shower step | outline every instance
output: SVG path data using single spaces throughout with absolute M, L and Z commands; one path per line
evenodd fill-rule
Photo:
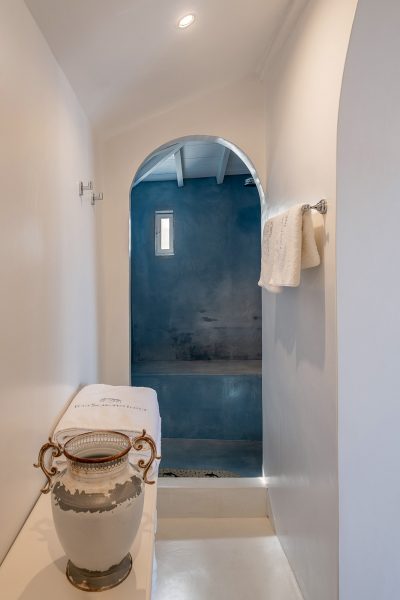
M 159 518 L 221 518 L 250 517 L 270 517 L 267 485 L 264 478 L 229 478 L 223 479 L 191 478 L 173 478 L 163 477 L 158 480 L 157 512 Z
M 256 478 L 262 476 L 263 453 L 261 441 L 249 440 L 227 440 L 168 438 L 163 437 L 161 445 L 162 449 L 162 456 L 161 467 L 162 477 L 168 477 L 170 472 L 185 470 L 187 474 L 178 473 L 180 477 L 202 477 L 194 471 L 208 470 L 222 477 L 238 476 L 248 478 Z
M 156 362 L 143 364 L 139 363 L 134 364 L 132 374 L 132 385 L 153 388 L 157 392 L 162 422 L 163 438 L 234 440 L 262 440 L 262 389 L 261 372 L 260 361 L 177 361 L 177 365 L 171 361 L 160 365 Z

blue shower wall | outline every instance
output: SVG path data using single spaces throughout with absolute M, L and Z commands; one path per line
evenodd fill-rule
M 245 440 L 262 441 L 261 374 L 230 374 L 212 375 L 204 373 L 178 374 L 172 372 L 168 374 L 137 374 L 133 369 L 132 382 L 135 386 L 151 387 L 156 390 L 160 406 L 163 438 L 215 439 L 224 440 Z
M 227 176 L 223 184 L 217 185 L 215 178 L 187 179 L 183 188 L 178 188 L 175 181 L 141 183 L 133 189 L 131 203 L 132 292 L 132 361 L 251 359 L 261 359 L 261 293 L 258 285 L 260 258 L 260 203 L 256 187 L 244 187 L 245 176 Z M 174 256 L 154 256 L 154 213 L 158 210 L 174 210 Z

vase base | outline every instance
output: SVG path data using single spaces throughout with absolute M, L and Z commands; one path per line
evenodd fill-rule
M 113 566 L 106 571 L 93 571 L 80 568 L 76 566 L 70 561 L 68 561 L 66 572 L 67 577 L 71 584 L 81 590 L 90 592 L 97 591 L 104 591 L 115 587 L 124 581 L 128 576 L 132 568 L 132 556 L 128 553 L 119 564 Z

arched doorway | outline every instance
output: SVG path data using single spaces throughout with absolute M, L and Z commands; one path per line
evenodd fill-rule
M 132 385 L 156 388 L 163 425 L 163 462 L 161 475 L 258 476 L 262 474 L 261 357 L 261 292 L 257 285 L 260 260 L 261 210 L 264 204 L 264 197 L 258 177 L 249 159 L 228 141 L 207 136 L 189 136 L 163 145 L 146 158 L 137 172 L 131 191 L 131 333 Z

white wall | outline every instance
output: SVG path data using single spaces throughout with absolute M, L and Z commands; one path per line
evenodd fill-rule
M 336 152 L 338 108 L 343 71 L 356 0 L 310 0 L 286 40 L 275 54 L 267 69 L 266 83 L 268 116 L 267 139 L 267 198 L 272 213 L 294 204 L 328 199 L 329 207 L 325 220 L 325 233 L 322 237 L 323 261 L 319 268 L 303 273 L 301 286 L 297 289 L 286 289 L 278 296 L 263 291 L 263 355 L 264 469 L 271 482 L 270 495 L 276 528 L 306 600 L 337 600 L 338 594 L 337 388 L 335 250 Z M 317 215 L 316 222 L 323 225 L 323 218 Z
M 12 542 L 38 495 L 43 478 L 32 466 L 41 444 L 45 442 L 58 415 L 80 384 L 96 380 L 97 367 L 94 232 L 93 210 L 87 201 L 81 202 L 77 193 L 77 182 L 92 177 L 92 143 L 90 129 L 70 87 L 54 59 L 22 0 L 7 0 L 0 3 L 0 179 L 1 183 L 0 268 L 1 273 L 0 402 L 1 408 L 0 431 L 1 440 L 0 469 L 2 480 L 0 504 L 1 523 L 0 561 Z
M 222 137 L 237 145 L 252 161 L 261 177 L 263 173 L 265 162 L 264 105 L 260 83 L 249 79 L 196 98 L 143 122 L 134 128 L 110 139 L 103 148 L 102 157 L 105 199 L 96 209 L 99 221 L 99 251 L 101 259 L 101 279 L 99 289 L 101 309 L 101 332 L 100 336 L 101 358 L 101 375 L 104 382 L 114 384 L 129 384 L 130 379 L 129 318 L 129 216 L 130 188 L 137 169 L 148 154 L 163 144 L 185 135 L 212 135 Z
M 338 150 L 338 218 L 337 222 L 338 272 L 339 422 L 340 555 L 340 600 L 393 600 L 399 597 L 400 581 L 399 509 L 400 499 L 399 459 L 400 453 L 400 404 L 399 381 L 400 353 L 400 237 L 399 233 L 400 213 L 400 5 L 398 0 L 359 0 L 346 66 L 340 107 Z

